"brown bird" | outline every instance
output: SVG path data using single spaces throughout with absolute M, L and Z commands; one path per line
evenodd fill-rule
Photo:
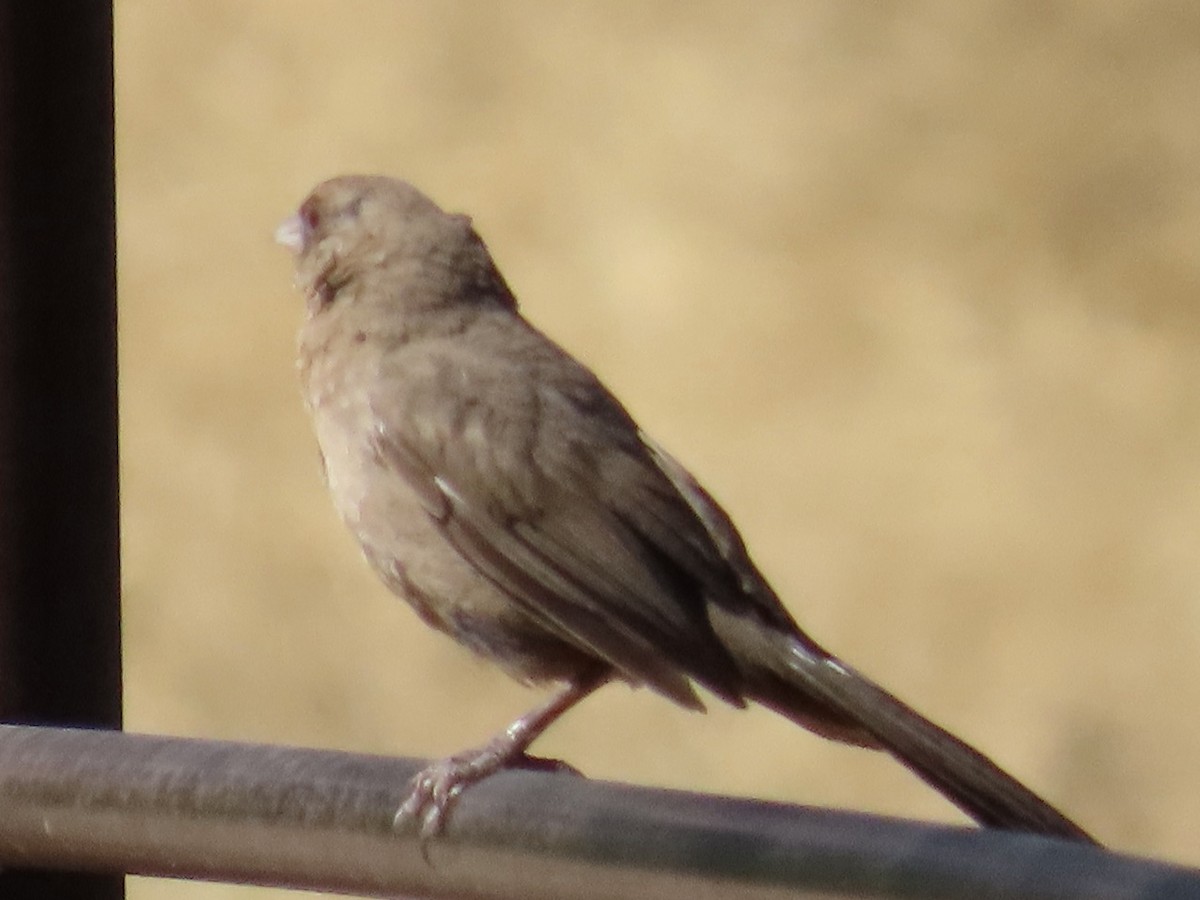
M 525 683 L 558 682 L 565 686 L 551 700 L 513 723 L 485 746 L 436 763 L 418 775 L 398 817 L 416 819 L 425 837 L 438 832 L 458 791 L 506 766 L 528 764 L 527 747 L 561 714 L 609 680 L 647 687 L 689 709 L 703 710 L 696 685 L 737 707 L 756 701 L 826 738 L 888 752 L 984 826 L 1090 841 L 1086 832 L 974 749 L 919 714 L 819 646 L 800 629 L 752 561 L 731 519 L 679 463 L 648 437 L 595 375 L 528 323 L 468 216 L 447 213 L 406 182 L 379 176 L 346 176 L 320 183 L 276 235 L 295 254 L 296 284 L 308 300 L 297 363 L 334 503 L 380 579 L 424 620 Z

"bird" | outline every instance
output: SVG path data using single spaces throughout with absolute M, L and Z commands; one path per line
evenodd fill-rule
M 689 710 L 704 710 L 698 687 L 736 708 L 756 702 L 826 739 L 888 753 L 982 826 L 1095 844 L 1087 832 L 977 750 L 932 722 L 821 646 L 803 631 L 753 561 L 731 518 L 679 461 L 645 433 L 599 378 L 522 316 L 514 295 L 468 215 L 445 211 L 410 183 L 383 175 L 343 175 L 318 183 L 274 235 L 293 255 L 295 285 L 306 301 L 296 367 L 334 505 L 379 579 L 424 621 L 527 685 L 555 685 L 555 693 L 482 746 L 430 764 L 414 778 L 396 816 L 428 837 L 440 833 L 462 790 L 504 768 L 538 764 L 527 748 L 560 716 L 610 681 L 647 688 Z

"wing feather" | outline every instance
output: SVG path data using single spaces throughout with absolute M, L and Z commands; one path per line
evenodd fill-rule
M 398 410 L 386 397 L 372 404 L 378 421 L 377 452 L 407 478 L 431 516 L 462 555 L 545 628 L 605 660 L 635 683 L 644 683 L 688 707 L 701 706 L 687 679 L 692 678 L 732 703 L 742 704 L 739 671 L 712 631 L 706 611 L 707 593 L 729 589 L 731 580 L 701 521 L 656 462 L 626 413 L 586 370 L 570 361 L 574 381 L 561 390 L 561 367 L 552 390 L 548 380 L 504 378 L 506 373 L 454 358 L 436 369 L 435 383 L 450 378 L 472 401 L 451 410 L 436 401 L 439 391 L 409 390 L 407 407 Z M 525 453 L 512 452 L 512 435 L 523 435 Z

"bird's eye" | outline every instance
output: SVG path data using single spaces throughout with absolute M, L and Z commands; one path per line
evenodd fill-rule
M 299 215 L 306 230 L 310 233 L 316 229 L 320 221 L 320 215 L 316 205 L 311 199 L 303 203 L 299 211 Z

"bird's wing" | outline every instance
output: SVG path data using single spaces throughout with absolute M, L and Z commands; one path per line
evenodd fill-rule
M 550 378 L 515 378 L 501 368 L 456 359 L 436 367 L 429 392 L 410 385 L 406 406 L 400 410 L 389 397 L 372 398 L 379 427 L 377 452 L 421 495 L 427 511 L 462 555 L 545 627 L 605 660 L 634 682 L 644 683 L 688 707 L 700 705 L 687 680 L 691 677 L 732 703 L 741 704 L 740 676 L 730 657 L 712 633 L 705 606 L 708 593 L 736 589 L 736 581 L 695 512 L 658 465 L 625 412 L 583 368 L 563 357 Z M 457 403 L 443 402 L 447 389 L 453 389 Z

